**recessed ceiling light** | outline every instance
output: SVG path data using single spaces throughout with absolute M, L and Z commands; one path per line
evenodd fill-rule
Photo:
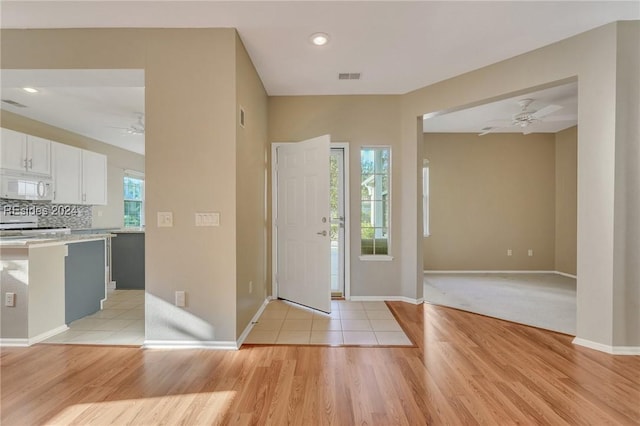
M 37 93 L 38 91 L 37 89 L 30 87 L 23 87 L 23 90 L 29 93 Z
M 315 33 L 310 36 L 310 39 L 313 44 L 318 46 L 322 46 L 328 43 L 329 39 L 329 38 L 328 34 L 320 32 L 316 33 Z

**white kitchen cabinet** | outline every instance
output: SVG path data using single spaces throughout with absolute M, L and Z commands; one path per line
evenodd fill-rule
M 107 156 L 90 151 L 82 150 L 82 198 L 83 204 L 100 205 L 107 205 Z
M 54 142 L 52 145 L 52 155 L 54 186 L 54 196 L 53 203 L 70 204 L 82 204 L 82 150 L 79 148 Z
M 19 172 L 27 172 L 39 174 L 45 176 L 51 176 L 51 142 L 45 139 L 2 128 L 1 131 L 1 152 L 2 156 L 0 165 L 4 169 Z
M 53 169 L 55 190 L 53 203 L 68 204 L 107 205 L 107 156 L 67 145 L 53 142 Z
M 15 171 L 25 171 L 26 163 L 25 164 L 26 154 L 26 134 L 20 133 L 9 129 L 1 128 L 1 151 L 0 164 L 2 168 Z

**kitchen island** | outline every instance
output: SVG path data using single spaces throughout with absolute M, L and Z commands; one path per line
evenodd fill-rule
M 0 341 L 3 346 L 28 346 L 46 339 L 67 329 L 67 324 L 78 318 L 99 311 L 106 297 L 106 244 L 111 234 L 82 234 L 78 235 L 63 235 L 38 238 L 0 238 L 0 249 L 2 253 L 0 264 L 0 289 L 2 294 L 11 293 L 15 295 L 14 306 L 2 306 L 1 314 Z

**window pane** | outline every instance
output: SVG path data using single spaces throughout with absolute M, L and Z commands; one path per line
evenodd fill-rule
M 388 149 L 378 149 L 375 153 L 375 173 L 387 174 L 389 169 L 389 153 Z
M 388 253 L 388 242 L 387 238 L 375 238 L 374 241 L 374 254 L 379 255 L 387 255 Z
M 361 227 L 361 254 L 366 255 L 370 255 L 374 254 L 373 243 L 374 232 L 375 232 L 374 228 L 368 227 Z
M 142 202 L 138 201 L 134 201 L 124 200 L 124 222 L 125 226 L 133 226 L 137 227 L 141 226 Z
M 330 217 L 335 218 L 339 216 L 338 211 L 338 180 L 339 176 L 338 167 L 338 161 L 336 155 L 331 155 L 330 158 Z
M 372 226 L 373 224 L 372 218 L 371 215 L 372 206 L 372 202 L 363 201 L 362 203 L 361 216 L 361 222 L 362 226 Z
M 124 179 L 124 200 L 142 200 L 143 189 L 143 180 L 125 176 Z

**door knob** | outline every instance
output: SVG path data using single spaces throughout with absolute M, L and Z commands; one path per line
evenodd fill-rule
M 317 232 L 317 235 L 325 236 L 327 235 L 327 231 L 325 230 L 321 232 Z

